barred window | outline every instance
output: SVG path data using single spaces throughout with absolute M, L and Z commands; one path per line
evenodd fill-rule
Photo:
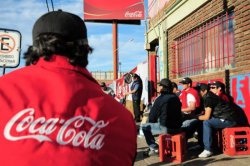
M 179 77 L 195 75 L 209 72 L 216 71 L 231 67 L 234 67 L 235 52 L 234 47 L 234 13 L 232 12 L 217 17 L 207 22 L 188 33 L 187 33 L 176 39 L 174 50 L 176 61 L 176 68 L 174 71 Z

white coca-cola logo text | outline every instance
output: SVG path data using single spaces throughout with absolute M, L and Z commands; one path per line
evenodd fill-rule
M 131 11 L 126 11 L 125 13 L 125 17 L 128 17 L 133 18 L 131 17 L 138 18 L 142 18 L 142 11 L 137 11 L 129 12 Z
M 102 148 L 104 144 L 105 135 L 101 133 L 101 129 L 105 128 L 109 123 L 102 120 L 96 122 L 92 119 L 88 117 L 82 116 L 76 116 L 66 120 L 65 119 L 53 118 L 45 119 L 45 117 L 40 117 L 35 119 L 34 115 L 35 111 L 33 108 L 29 108 L 22 110 L 15 115 L 9 120 L 4 129 L 4 134 L 5 138 L 11 141 L 16 141 L 26 139 L 35 139 L 41 142 L 46 141 L 54 141 L 49 135 L 56 134 L 55 140 L 58 144 L 63 145 L 67 145 L 71 144 L 71 145 L 76 147 L 81 146 L 85 148 L 95 149 L 98 150 Z M 90 126 L 88 131 L 83 129 L 85 124 Z M 21 133 L 27 133 L 22 135 Z

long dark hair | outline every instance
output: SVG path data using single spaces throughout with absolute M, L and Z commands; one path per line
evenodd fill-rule
M 86 67 L 88 64 L 88 53 L 92 53 L 93 49 L 87 43 L 76 41 L 71 42 L 67 42 L 64 38 L 59 35 L 53 34 L 44 34 L 39 36 L 38 36 L 34 42 L 33 41 L 33 46 L 29 46 L 27 50 L 24 54 L 24 58 L 26 61 L 26 66 L 33 64 L 35 64 L 38 60 L 38 59 L 42 57 L 46 60 L 50 60 L 53 54 L 58 54 L 62 56 L 68 57 L 69 61 L 69 63 L 75 66 Z

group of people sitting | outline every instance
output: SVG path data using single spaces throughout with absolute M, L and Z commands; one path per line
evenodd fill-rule
M 141 124 L 141 129 L 145 137 L 146 142 L 149 147 L 143 154 L 149 156 L 158 154 L 158 144 L 156 143 L 155 136 L 161 134 L 174 134 L 182 132 L 185 132 L 186 140 L 193 137 L 194 133 L 198 132 L 198 141 L 199 145 L 203 150 L 198 157 L 203 158 L 210 157 L 213 153 L 213 134 L 214 130 L 230 127 L 237 125 L 237 111 L 233 110 L 231 98 L 225 94 L 225 84 L 219 81 L 212 82 L 208 84 L 202 83 L 197 83 L 195 87 L 192 87 L 192 81 L 188 76 L 179 82 L 183 87 L 182 91 L 178 91 L 178 87 L 177 84 L 166 78 L 162 79 L 158 84 L 157 88 L 158 96 L 155 100 L 151 109 L 150 110 L 147 123 Z

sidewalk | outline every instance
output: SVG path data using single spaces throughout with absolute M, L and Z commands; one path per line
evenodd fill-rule
M 147 147 L 144 137 L 138 137 L 137 140 L 137 157 L 134 166 L 175 166 L 179 165 L 184 166 L 249 166 L 250 164 L 250 155 L 230 156 L 225 155 L 220 153 L 221 154 L 215 154 L 211 157 L 207 158 L 197 158 L 198 154 L 203 150 L 193 150 L 187 151 L 187 154 L 186 159 L 183 163 L 179 164 L 163 162 L 159 162 L 159 157 L 157 156 L 145 157 L 143 156 L 143 152 Z M 188 143 L 196 143 L 196 139 L 192 139 L 188 141 L 190 142 Z

